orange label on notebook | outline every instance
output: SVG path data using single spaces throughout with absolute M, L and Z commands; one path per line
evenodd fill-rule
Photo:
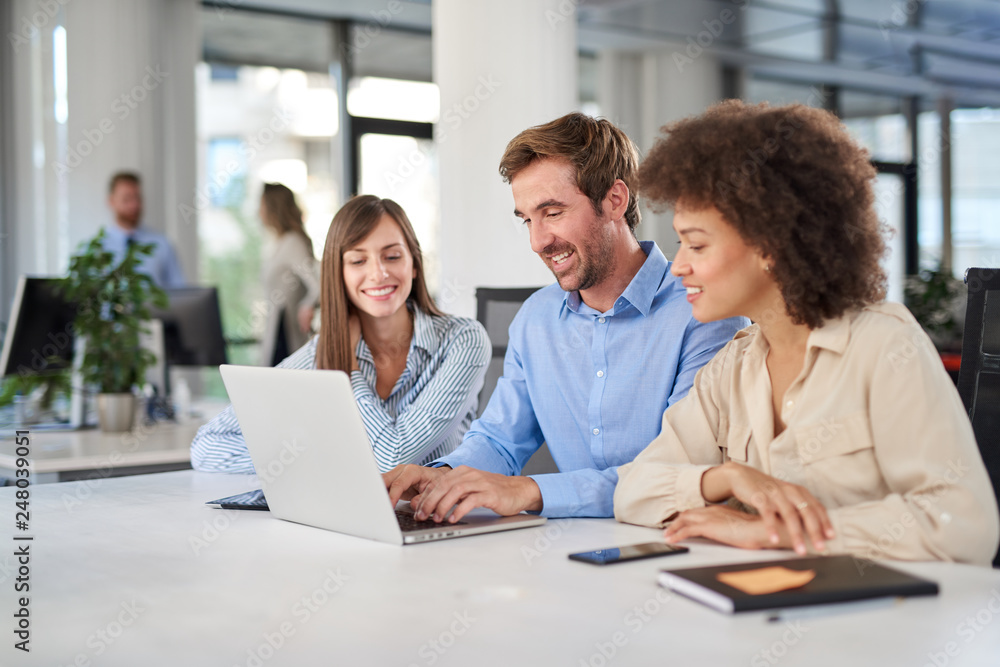
M 769 594 L 800 587 L 805 585 L 814 579 L 816 575 L 814 570 L 793 570 L 785 567 L 775 566 L 743 571 L 724 572 L 716 575 L 719 581 L 750 595 L 760 595 Z

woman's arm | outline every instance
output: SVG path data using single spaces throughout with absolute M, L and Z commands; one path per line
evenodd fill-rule
M 884 341 L 869 390 L 869 410 L 875 457 L 891 493 L 881 500 L 829 510 L 838 537 L 830 547 L 869 559 L 948 560 L 988 564 L 995 554 L 1000 536 L 1000 526 L 995 499 L 965 409 L 929 338 L 915 323 Z

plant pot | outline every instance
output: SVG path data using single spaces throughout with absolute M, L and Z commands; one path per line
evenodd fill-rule
M 110 432 L 121 432 L 130 431 L 133 427 L 136 408 L 135 397 L 132 393 L 123 393 L 105 394 L 97 395 L 98 421 L 101 431 Z

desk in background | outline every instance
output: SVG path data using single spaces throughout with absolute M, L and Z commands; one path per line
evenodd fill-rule
M 656 587 L 657 569 L 787 557 L 787 552 L 750 552 L 691 540 L 689 554 L 603 567 L 568 561 L 569 552 L 654 540 L 661 532 L 604 519 L 553 520 L 540 527 L 404 547 L 387 545 L 274 519 L 268 513 L 214 510 L 203 505 L 204 501 L 254 488 L 252 477 L 183 472 L 40 486 L 31 488 L 31 654 L 12 649 L 14 558 L 6 546 L 0 552 L 0 630 L 7 638 L 0 647 L 1 665 L 206 665 L 255 667 L 352 665 L 399 666 L 557 665 L 603 667 L 638 665 L 953 665 L 995 666 L 1000 655 L 1000 570 L 943 563 L 893 563 L 898 568 L 939 581 L 941 595 L 826 616 L 770 624 L 763 613 L 727 616 Z M 0 542 L 12 545 L 14 489 L 0 489 Z
M 30 433 L 32 483 L 37 484 L 103 477 L 113 477 L 175 470 L 190 469 L 190 444 L 199 427 L 220 412 L 227 404 L 221 401 L 199 401 L 197 407 L 199 418 L 190 418 L 183 423 L 158 422 L 150 426 L 139 424 L 129 433 L 107 433 L 95 428 L 76 430 L 32 430 L 31 426 L 24 427 Z M 17 460 L 14 430 L 0 431 L 0 477 L 13 478 Z

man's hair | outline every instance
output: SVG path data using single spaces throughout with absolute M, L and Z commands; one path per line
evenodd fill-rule
M 129 183 L 137 186 L 141 185 L 141 181 L 140 177 L 137 173 L 130 171 L 119 171 L 112 176 L 109 182 L 108 194 L 112 194 L 119 183 Z
M 700 209 L 715 207 L 747 243 L 772 260 L 772 272 L 793 322 L 814 328 L 855 308 L 884 300 L 887 278 L 879 262 L 885 253 L 884 228 L 875 212 L 873 183 L 877 175 L 866 150 L 857 145 L 834 114 L 798 104 L 785 106 L 751 105 L 731 99 L 710 107 L 704 114 L 664 126 L 665 137 L 658 140 L 639 169 L 640 192 L 651 201 Z
M 577 187 L 587 196 L 597 214 L 602 213 L 602 202 L 617 179 L 623 180 L 629 191 L 629 203 L 624 217 L 633 235 L 640 218 L 637 200 L 637 185 L 638 151 L 635 145 L 621 130 L 605 119 L 596 119 L 576 111 L 548 123 L 525 130 L 509 142 L 500 163 L 499 171 L 505 182 L 510 183 L 524 169 L 538 159 L 554 158 L 567 160 L 574 167 Z

